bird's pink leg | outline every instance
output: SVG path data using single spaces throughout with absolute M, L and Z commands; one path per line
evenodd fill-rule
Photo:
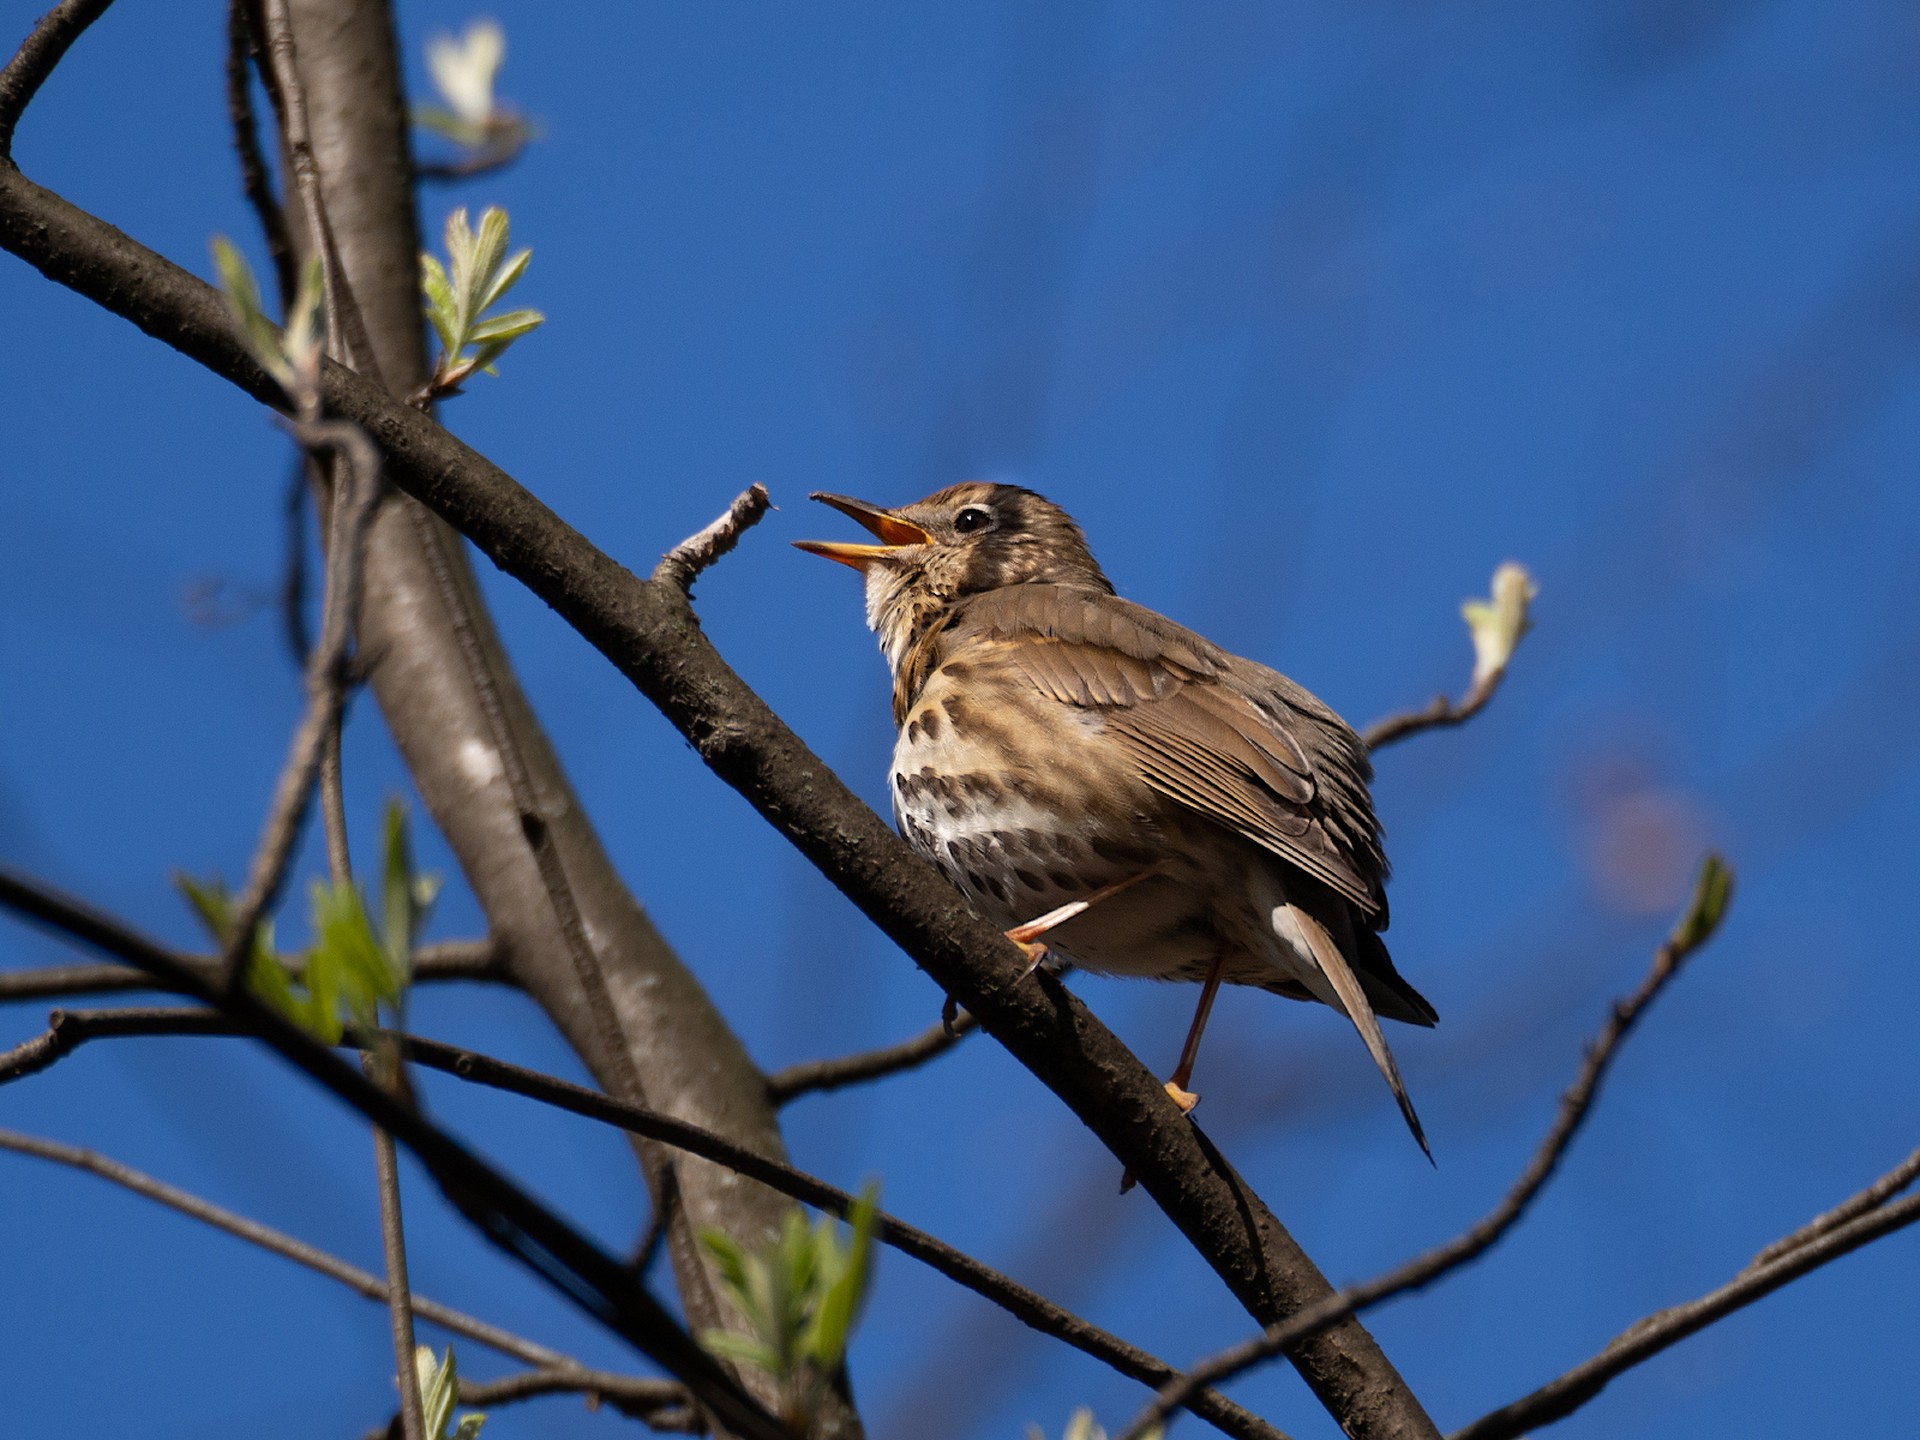
M 1227 952 L 1224 946 L 1212 963 L 1204 983 L 1196 1011 L 1173 1075 L 1165 1084 L 1166 1092 L 1183 1113 L 1190 1113 L 1201 1097 L 1186 1088 L 1194 1067 L 1201 1038 L 1223 978 Z M 1129 1193 L 1136 1183 L 1132 1171 L 1123 1171 L 1120 1187 L 1121 1194 Z
M 1123 880 L 1100 888 L 1086 896 L 1060 906 L 1033 920 L 1007 930 L 1003 934 L 1028 957 L 1029 965 L 1021 978 L 1028 978 L 1045 960 L 1049 950 L 1039 937 L 1084 913 L 1094 905 L 1159 873 L 1157 869 L 1149 868 Z M 959 1012 L 958 1002 L 949 996 L 942 1007 L 942 1023 L 947 1035 L 954 1036 Z
M 1047 953 L 1047 946 L 1039 941 L 1039 937 L 1084 913 L 1094 905 L 1126 890 L 1160 872 L 1150 868 L 1121 881 L 1102 887 L 1082 898 L 1066 903 L 1033 920 L 1005 931 L 1006 937 L 1021 949 L 1030 959 L 1029 974 L 1043 962 Z
M 1203 985 L 1196 1011 L 1172 1077 L 1165 1084 L 1166 1091 L 1183 1112 L 1190 1112 L 1201 1098 L 1186 1088 L 1191 1078 L 1200 1042 L 1224 974 L 1226 952 L 1224 947 L 1212 964 Z

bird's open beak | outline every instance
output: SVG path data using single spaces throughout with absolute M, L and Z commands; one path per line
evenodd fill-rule
M 836 542 L 794 541 L 795 548 L 863 570 L 873 561 L 901 548 L 931 543 L 933 537 L 921 527 L 879 507 L 844 496 L 815 492 L 809 498 L 827 504 L 852 518 L 885 543 L 877 545 Z

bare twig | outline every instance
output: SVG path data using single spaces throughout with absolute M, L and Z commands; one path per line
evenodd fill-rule
M 92 963 L 0 973 L 0 1004 L 52 1000 L 82 996 L 161 991 L 168 988 L 143 971 L 123 965 Z M 410 978 L 412 983 L 470 981 L 511 984 L 512 978 L 497 947 L 488 940 L 465 940 L 423 945 L 414 950 Z M 213 983 L 217 975 L 218 957 L 184 960 L 201 971 L 207 984 Z M 298 978 L 297 965 L 291 973 Z
M 1743 1274 L 1762 1268 L 1839 1229 L 1850 1221 L 1882 1206 L 1920 1179 L 1920 1149 L 1916 1149 L 1905 1161 L 1869 1186 L 1832 1209 L 1816 1217 L 1806 1225 L 1766 1247 L 1751 1260 Z
M 39 20 L 0 75 L 0 161 L 11 161 L 13 137 L 19 120 L 41 86 L 77 38 L 107 9 L 112 0 L 63 0 Z
M 230 0 L 228 16 L 228 50 L 226 62 L 226 83 L 229 119 L 245 197 L 256 215 L 275 274 L 283 308 L 292 304 L 297 286 L 294 258 L 283 207 L 272 191 L 269 174 L 260 146 L 252 101 L 249 62 L 258 49 L 245 0 Z
M 1597 1396 L 1610 1380 L 1711 1324 L 1775 1291 L 1793 1280 L 1879 1238 L 1920 1221 L 1920 1194 L 1890 1204 L 1868 1198 L 1895 1192 L 1886 1187 L 1911 1184 L 1920 1151 L 1889 1175 L 1829 1213 L 1852 1210 L 1852 1219 L 1817 1232 L 1780 1252 L 1778 1244 L 1761 1253 L 1778 1252 L 1773 1259 L 1752 1263 L 1729 1282 L 1699 1298 L 1655 1312 L 1630 1326 L 1595 1356 L 1532 1393 L 1452 1433 L 1447 1440 L 1509 1440 L 1566 1417 Z M 1827 1217 L 1823 1216 L 1786 1240 L 1815 1231 Z
M 969 1014 L 960 1016 L 951 1027 L 940 1021 L 919 1035 L 892 1046 L 851 1055 L 796 1064 L 766 1077 L 768 1096 L 775 1105 L 784 1105 L 804 1094 L 830 1091 L 914 1069 L 946 1053 L 977 1028 L 977 1021 Z
M 1730 898 L 1731 873 L 1711 854 L 1704 862 L 1689 907 L 1656 952 L 1638 988 L 1615 1004 L 1587 1051 L 1580 1070 L 1562 1096 L 1554 1120 L 1520 1176 L 1495 1208 L 1462 1234 L 1375 1279 L 1346 1288 L 1276 1325 L 1195 1365 L 1160 1390 L 1116 1440 L 1138 1440 L 1167 1418 L 1192 1386 L 1220 1384 L 1259 1363 L 1279 1355 L 1322 1326 L 1391 1297 L 1422 1288 L 1485 1253 L 1512 1229 L 1554 1174 L 1598 1096 L 1601 1085 L 1624 1040 L 1692 954 L 1711 938 Z
M 439 1440 L 427 1435 L 418 1372 L 415 1362 L 414 1302 L 410 1289 L 402 1219 L 396 1147 L 391 1133 L 377 1126 L 373 1130 L 376 1177 L 378 1187 L 388 1307 L 399 1392 L 402 1431 L 407 1440 Z M 370 1065 L 376 1063 L 370 1056 L 362 1062 Z
M 604 1402 L 632 1418 L 647 1419 L 673 1411 L 687 1412 L 689 1401 L 685 1387 L 674 1382 L 603 1371 L 548 1367 L 490 1381 L 460 1380 L 459 1400 L 462 1405 L 494 1407 L 548 1395 L 578 1393 L 595 1402 Z
M 250 993 L 207 984 L 189 962 L 115 920 L 38 882 L 0 867 L 0 906 L 153 973 L 174 988 L 214 1006 L 369 1120 L 386 1128 L 416 1155 L 451 1204 L 491 1242 L 519 1260 L 592 1317 L 682 1379 L 722 1425 L 746 1440 L 789 1440 L 784 1427 L 711 1358 L 615 1258 L 407 1104 L 376 1085 Z
M 348 422 L 307 419 L 290 425 L 297 441 L 311 450 L 330 449 L 343 456 L 342 481 L 334 508 L 339 539 L 330 553 L 321 637 L 310 658 L 306 673 L 307 703 L 279 777 L 246 885 L 234 905 L 223 956 L 224 976 L 229 989 L 242 983 L 256 928 L 279 892 L 326 753 L 345 704 L 349 678 L 349 656 L 358 612 L 365 536 L 382 493 L 380 453 L 359 427 Z
M 312 147 L 303 85 L 300 81 L 292 25 L 285 0 L 264 0 L 261 10 L 266 58 L 262 74 L 272 76 L 268 91 L 277 106 L 288 162 L 311 236 L 312 252 L 320 258 L 323 267 L 328 353 L 378 384 L 381 374 L 367 331 L 339 256 Z
M 303 672 L 310 663 L 313 641 L 306 615 L 307 581 L 307 549 L 306 516 L 311 495 L 305 455 L 300 455 L 293 466 L 284 504 L 284 572 L 279 596 L 282 630 L 288 652 L 297 668 Z
M 385 1304 L 388 1289 L 379 1277 L 304 1242 L 90 1150 L 0 1128 L 0 1149 L 43 1159 L 90 1173 L 334 1280 L 367 1299 Z M 424 1297 L 414 1297 L 418 1315 L 449 1332 L 549 1372 L 590 1373 L 563 1354 Z
M 845 1219 L 857 1203 L 854 1196 L 796 1168 L 765 1157 L 692 1124 L 550 1076 L 451 1045 L 411 1035 L 393 1035 L 403 1053 L 415 1063 L 593 1119 L 720 1164 L 798 1200 Z M 1065 1310 L 976 1259 L 883 1212 L 876 1217 L 875 1238 L 916 1259 L 1000 1307 L 1035 1330 L 1061 1340 L 1143 1384 L 1162 1385 L 1178 1376 L 1173 1367 Z M 0 1082 L 44 1069 L 93 1038 L 244 1033 L 235 1019 L 200 1009 L 154 1008 L 53 1013 L 49 1031 L 0 1058 Z M 1185 1395 L 1179 1403 L 1228 1434 L 1258 1440 L 1283 1440 L 1279 1431 L 1208 1389 Z
M 214 1011 L 202 1008 L 143 1007 L 96 1011 L 52 1010 L 46 1031 L 0 1054 L 0 1086 L 40 1072 L 75 1052 L 89 1040 L 109 1037 L 184 1035 L 229 1035 L 237 1032 L 234 1022 Z
M 696 577 L 735 547 L 743 533 L 759 521 L 771 507 L 770 495 L 763 485 L 755 483 L 736 497 L 721 516 L 668 551 L 657 565 L 652 577 L 655 582 L 670 584 L 683 593 L 689 592 Z
M 1424 709 L 1402 713 L 1376 722 L 1361 733 L 1362 743 L 1370 753 L 1424 731 L 1462 726 L 1485 708 L 1499 688 L 1506 672 L 1502 669 L 1475 680 L 1457 703 L 1445 695 L 1436 696 Z
M 637 1279 L 644 1281 L 653 1266 L 664 1251 L 680 1205 L 677 1171 L 669 1167 L 663 1170 L 652 1212 L 647 1227 L 633 1249 L 629 1267 Z
M 416 162 L 414 173 L 419 180 L 450 181 L 474 178 L 495 173 L 510 166 L 522 156 L 534 134 L 534 128 L 518 117 L 511 117 L 500 125 L 484 144 L 456 157 Z

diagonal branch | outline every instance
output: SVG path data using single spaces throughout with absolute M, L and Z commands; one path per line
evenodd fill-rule
M 1853 1217 L 1831 1228 L 1818 1229 L 1828 1217 L 1822 1216 L 1787 1241 L 1812 1231 L 1812 1236 L 1781 1251 L 1777 1243 L 1726 1284 L 1694 1300 L 1660 1310 L 1629 1327 L 1591 1359 L 1530 1394 L 1452 1433 L 1447 1440 L 1510 1440 L 1568 1416 L 1594 1398 L 1617 1375 L 1802 1276 L 1858 1248 L 1920 1220 L 1920 1193 L 1889 1204 L 1884 1198 L 1920 1175 L 1920 1150 L 1887 1176 L 1836 1209 L 1851 1212 Z
M 1423 1288 L 1485 1253 L 1514 1227 L 1554 1174 L 1598 1097 L 1600 1087 L 1625 1039 L 1691 956 L 1710 939 L 1724 915 L 1731 891 L 1731 872 L 1711 854 L 1702 865 L 1691 903 L 1666 940 L 1658 948 L 1643 980 L 1629 996 L 1614 1003 L 1572 1083 L 1562 1095 L 1553 1122 L 1521 1174 L 1495 1208 L 1459 1236 L 1370 1281 L 1344 1289 L 1254 1337 L 1202 1361 L 1161 1389 L 1116 1440 L 1140 1440 L 1165 1419 L 1193 1387 L 1223 1383 L 1261 1362 L 1281 1354 L 1321 1326 L 1392 1297 Z
M 1020 954 L 843 784 L 713 651 L 682 591 L 640 581 L 584 539 L 502 471 L 431 421 L 353 373 L 329 364 L 322 377 L 328 411 L 363 426 L 387 454 L 389 478 L 473 540 L 493 561 L 547 602 L 655 703 L 705 760 L 1095 1132 L 1261 1324 L 1274 1322 L 1325 1299 L 1333 1289 L 1265 1205 L 1170 1100 L 1155 1077 L 1069 992 L 1045 974 L 1030 976 Z M 14 171 L 0 167 L 0 245 L 272 404 L 278 392 L 238 343 L 209 287 Z M 1370 1336 L 1351 1316 L 1306 1339 L 1292 1356 L 1310 1387 L 1358 1440 L 1387 1435 L 1434 1436 L 1433 1423 Z
M 882 1049 L 792 1065 L 767 1077 L 767 1093 L 774 1104 L 782 1106 L 805 1094 L 831 1091 L 912 1070 L 946 1053 L 979 1027 L 972 1015 L 963 1015 L 951 1026 L 939 1021 L 916 1037 Z

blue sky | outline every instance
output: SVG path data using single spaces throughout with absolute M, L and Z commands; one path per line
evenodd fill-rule
M 1920 1139 L 1911 1019 L 1920 1002 L 1908 907 L 1920 834 L 1915 452 L 1920 451 L 1920 39 L 1909 6 L 1704 0 L 1400 4 L 712 5 L 494 6 L 510 37 L 502 91 L 540 120 L 545 138 L 509 173 L 423 194 L 429 233 L 453 204 L 504 203 L 535 260 L 519 294 L 550 318 L 444 418 L 603 547 L 637 569 L 759 480 L 782 506 L 699 588 L 701 614 L 728 658 L 866 798 L 882 801 L 888 689 L 849 575 L 783 543 L 847 528 L 802 498 L 819 487 L 897 503 L 968 476 L 1029 483 L 1076 513 L 1121 591 L 1293 675 L 1359 723 L 1464 684 L 1470 656 L 1456 607 L 1510 557 L 1539 576 L 1538 628 L 1486 716 L 1382 755 L 1377 795 L 1395 865 L 1393 951 L 1443 1023 L 1392 1037 L 1440 1162 L 1429 1170 L 1339 1018 L 1259 994 L 1224 997 L 1197 1074 L 1202 1122 L 1336 1280 L 1367 1276 L 1474 1219 L 1517 1172 L 1610 999 L 1635 984 L 1703 845 L 1723 849 L 1741 874 L 1731 922 L 1634 1038 L 1590 1128 L 1526 1226 L 1482 1264 L 1371 1322 L 1445 1427 L 1557 1375 L 1642 1314 L 1726 1279 L 1762 1245 L 1887 1169 Z M 264 412 L 223 384 L 7 257 L 0 264 L 9 358 L 0 392 L 0 853 L 183 944 L 196 938 L 168 876 L 242 871 L 300 697 L 272 615 L 286 454 Z M 367 1304 L 87 1178 L 0 1156 L 0 1289 L 37 1298 L 0 1319 L 0 1418 L 18 1432 L 353 1436 L 387 1413 L 385 1320 Z M 718 781 L 636 694 L 545 609 L 491 570 L 483 576 L 516 663 L 619 867 L 764 1065 L 885 1043 L 931 1022 L 937 991 Z M 843 1185 L 877 1176 L 889 1207 L 1175 1362 L 1240 1337 L 1247 1319 L 1072 1116 L 987 1041 L 917 1075 L 789 1110 L 796 1161 Z M 105 1043 L 0 1095 L 0 1123 L 96 1147 L 371 1265 L 379 1254 L 365 1131 L 238 1041 Z M 1841 1263 L 1618 1381 L 1562 1435 L 1894 1433 L 1911 1424 L 1920 1242 L 1909 1233 Z M 86 35 L 25 120 L 16 150 L 26 172 L 204 275 L 211 233 L 253 239 L 223 129 L 221 8 L 125 4 Z M 935 1440 L 1057 1432 L 1079 1402 L 1119 1423 L 1138 1389 L 889 1255 L 853 1363 L 873 1433 Z M 625 1147 L 591 1125 L 429 1081 L 433 1107 L 614 1246 L 644 1221 Z M 416 1182 L 409 1215 L 418 1288 L 598 1361 L 622 1355 L 473 1238 Z M 416 997 L 418 1029 L 577 1074 L 536 1011 L 505 994 L 440 988 Z M 1085 978 L 1079 992 L 1157 1068 L 1172 1063 L 1192 992 Z M 365 854 L 401 772 L 370 701 L 348 734 L 349 795 Z M 1336 1432 L 1288 1371 L 1271 1367 L 1236 1392 L 1303 1440 Z M 622 1422 L 551 1400 L 497 1414 L 490 1436 L 612 1434 Z M 435 2 L 401 15 L 415 85 L 424 38 L 477 12 Z M 0 966 L 53 963 L 58 944 L 4 925 Z M 433 933 L 470 936 L 481 923 L 456 877 Z M 8 1044 L 42 1024 L 31 1006 L 0 1017 Z

